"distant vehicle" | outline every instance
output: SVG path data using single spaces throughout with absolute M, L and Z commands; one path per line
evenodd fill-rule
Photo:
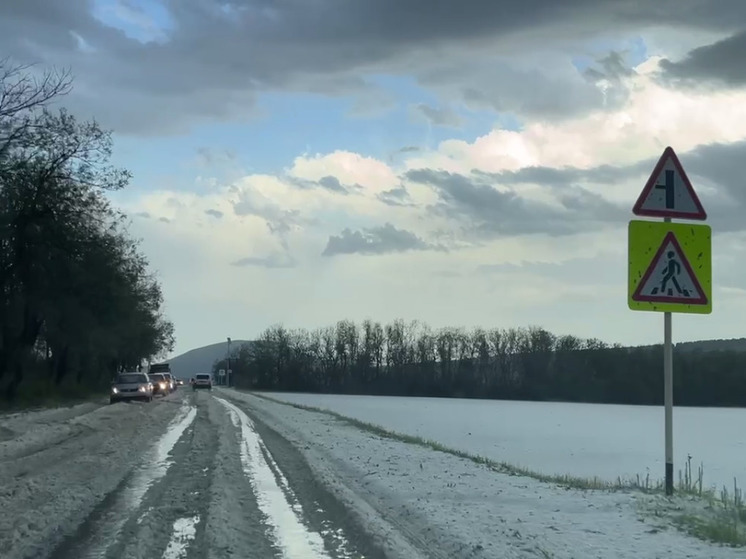
M 165 396 L 171 392 L 170 385 L 165 375 L 160 373 L 148 374 L 153 384 L 153 394 L 156 395 L 161 394 L 159 395 Z
M 152 401 L 153 397 L 153 385 L 148 375 L 144 373 L 136 372 L 128 372 L 119 374 L 112 384 L 110 396 L 110 405 L 120 401 L 137 399 L 138 400 Z
M 151 364 L 149 368 L 149 374 L 160 374 L 164 375 L 166 383 L 168 384 L 168 393 L 173 392 L 176 388 L 176 383 L 174 378 L 171 372 L 170 363 L 160 363 L 158 364 Z
M 169 391 L 172 392 L 176 390 L 177 386 L 176 380 L 171 373 L 164 373 L 164 375 L 166 379 L 169 384 Z
M 148 374 L 152 374 L 156 373 L 167 374 L 172 375 L 170 364 L 168 363 L 159 363 L 157 364 L 151 364 L 149 367 Z
M 206 388 L 210 390 L 212 389 L 212 376 L 209 374 L 197 374 L 194 379 L 194 381 L 192 384 L 194 390 Z
M 184 384 L 184 380 L 182 379 L 177 379 L 177 385 L 179 386 L 183 386 Z

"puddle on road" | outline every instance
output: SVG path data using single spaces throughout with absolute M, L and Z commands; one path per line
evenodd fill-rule
M 285 478 L 253 426 L 251 419 L 241 410 L 230 402 L 216 397 L 217 401 L 228 409 L 233 424 L 240 430 L 241 436 L 240 456 L 244 471 L 251 483 L 260 508 L 270 524 L 276 545 L 287 559 L 331 559 L 324 546 L 324 541 L 319 533 L 309 530 L 300 519 L 302 515 L 302 508 Z M 346 550 L 347 545 L 340 545 L 337 555 Z M 286 495 L 290 496 L 291 503 Z
M 145 463 L 113 494 L 109 494 L 102 504 L 100 515 L 96 515 L 96 511 L 88 517 L 94 520 L 82 527 L 76 539 L 82 540 L 82 544 L 63 545 L 53 557 L 78 557 L 88 559 L 99 559 L 104 557 L 108 549 L 117 539 L 125 523 L 141 503 L 150 486 L 165 475 L 170 465 L 169 454 L 177 442 L 196 417 L 196 408 L 185 404 L 175 419 L 170 422 L 166 432 L 145 455 Z
M 171 539 L 163 555 L 163 559 L 183 559 L 187 556 L 189 543 L 194 540 L 196 533 L 196 526 L 199 521 L 199 516 L 185 518 L 180 518 L 175 521 L 173 527 L 173 531 Z

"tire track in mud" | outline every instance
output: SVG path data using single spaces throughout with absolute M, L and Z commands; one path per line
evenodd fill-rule
M 166 433 L 153 440 L 154 445 L 145 455 L 145 459 L 131 470 L 128 474 L 86 517 L 75 532 L 64 539 L 50 555 L 50 559 L 118 559 L 126 557 L 159 557 L 152 554 L 152 546 L 160 547 L 162 552 L 167 546 L 172 527 L 163 528 L 161 533 L 153 534 L 149 522 L 142 533 L 139 528 L 144 519 L 143 512 L 148 511 L 154 500 L 163 499 L 173 482 L 169 474 L 173 459 L 184 453 L 188 455 L 193 446 L 187 443 L 198 411 L 187 404 L 183 406 L 181 412 L 169 425 Z M 127 547 L 134 539 L 137 546 L 145 547 L 145 552 L 135 551 L 130 556 Z M 195 452 L 195 460 L 211 454 Z M 212 435 L 208 432 L 205 436 L 209 442 Z M 172 510 L 162 507 L 163 512 Z
M 236 559 L 271 559 L 280 556 L 270 540 L 267 526 L 257 504 L 256 498 L 241 468 L 238 434 L 225 410 L 218 406 L 209 394 L 196 393 L 184 396 L 184 401 L 194 409 L 194 419 L 181 433 L 168 455 L 168 463 L 159 465 L 166 470 L 153 482 L 143 488 L 143 473 L 154 467 L 153 457 L 136 467 L 94 509 L 74 533 L 66 538 L 54 551 L 48 559 Z
M 138 510 L 133 513 L 123 527 L 118 543 L 109 549 L 106 557 L 111 559 L 128 557 L 159 558 L 163 556 L 170 543 L 174 528 L 186 522 L 194 529 L 194 537 L 187 542 L 175 557 L 204 557 L 206 553 L 204 533 L 204 522 L 207 515 L 207 503 L 204 497 L 210 489 L 218 443 L 216 425 L 210 420 L 206 406 L 196 406 L 196 417 L 174 446 L 170 454 L 171 463 L 165 475 L 149 488 Z M 194 400 L 188 397 L 187 401 L 194 404 Z
M 360 531 L 370 534 L 369 538 L 382 549 L 384 557 L 403 559 L 447 559 L 453 556 L 452 550 L 443 548 L 442 535 L 417 508 L 393 495 L 369 486 L 365 480 L 365 472 L 357 471 L 346 462 L 336 457 L 322 446 L 310 446 L 303 434 L 283 422 L 281 415 L 284 404 L 266 402 L 260 398 L 246 394 L 236 397 L 226 393 L 226 397 L 245 409 L 255 418 L 258 429 L 267 429 L 269 433 L 263 435 L 269 447 L 274 439 L 281 441 L 297 452 L 313 474 L 314 482 L 325 488 L 332 500 L 349 509 L 348 520 L 353 526 L 361 526 Z
M 207 553 L 198 559 L 270 559 L 281 556 L 269 538 L 269 528 L 259 508 L 254 492 L 243 471 L 240 456 L 240 441 L 238 432 L 231 422 L 228 413 L 210 394 L 196 393 L 197 401 L 207 406 L 209 417 L 217 427 L 217 437 L 218 445 L 213 476 L 213 483 L 210 489 L 207 519 L 204 525 Z
M 299 450 L 262 420 L 258 420 L 250 406 L 244 401 L 232 398 L 224 393 L 219 396 L 227 400 L 249 416 L 257 433 L 262 441 L 262 452 L 266 460 L 287 500 L 296 511 L 303 513 L 302 522 L 311 530 L 321 535 L 327 553 L 334 559 L 386 559 L 386 555 L 382 549 L 341 503 L 335 498 L 319 480 Z

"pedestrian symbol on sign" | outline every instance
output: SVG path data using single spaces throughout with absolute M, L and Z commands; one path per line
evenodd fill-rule
M 653 257 L 646 271 L 641 277 L 632 297 L 634 301 L 658 303 L 681 303 L 693 305 L 702 305 L 707 303 L 707 297 L 692 267 L 673 232 L 669 232 L 665 237 L 657 252 Z
M 669 296 L 673 296 L 673 291 L 669 286 L 667 290 L 668 283 L 670 282 L 679 294 L 689 298 L 690 294 L 689 289 L 682 289 L 676 277 L 681 274 L 681 265 L 676 259 L 676 254 L 674 250 L 669 250 L 666 255 L 668 260 L 664 270 L 660 288 L 654 287 L 651 294 L 654 295 L 660 292 L 665 293 Z

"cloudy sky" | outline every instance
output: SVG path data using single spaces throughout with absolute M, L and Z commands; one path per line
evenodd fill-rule
M 177 327 L 177 352 L 232 337 L 251 338 L 272 323 L 315 328 L 342 319 L 421 319 L 435 326 L 544 326 L 553 331 L 631 344 L 659 342 L 662 336 L 662 315 L 628 310 L 626 300 L 626 229 L 635 200 L 665 145 L 675 148 L 704 205 L 713 228 L 714 310 L 710 316 L 675 316 L 675 341 L 746 336 L 746 187 L 746 3 L 742 0 L 463 0 L 64 0 L 10 0 L 0 3 L 0 52 L 20 61 L 72 69 L 76 89 L 63 102 L 82 118 L 94 117 L 116 132 L 116 162 L 135 173 L 131 187 L 114 199 L 133 216 L 131 226 L 163 282 L 169 314 Z

